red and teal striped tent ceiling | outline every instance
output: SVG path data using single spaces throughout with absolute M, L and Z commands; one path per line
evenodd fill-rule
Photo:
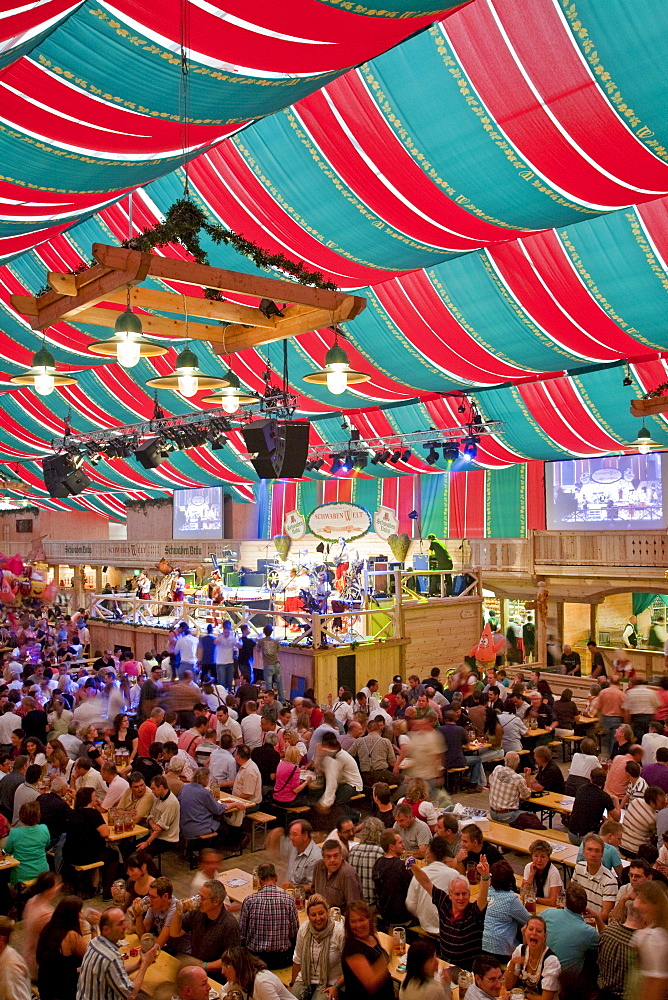
M 121 242 L 129 233 L 129 191 L 133 191 L 133 233 L 154 224 L 183 192 L 186 159 L 191 196 L 210 217 L 273 252 L 281 252 L 368 298 L 367 308 L 346 330 L 352 367 L 372 374 L 372 380 L 337 397 L 300 379 L 322 365 L 332 334 L 320 330 L 288 342 L 289 371 L 301 414 L 312 418 L 312 444 L 341 441 L 341 408 L 366 437 L 459 426 L 469 418 L 445 392 L 468 392 L 485 418 L 504 422 L 498 434 L 482 439 L 476 464 L 491 470 L 529 461 L 615 453 L 628 449 L 640 426 L 629 412 L 630 400 L 668 378 L 668 133 L 662 68 L 668 60 L 668 6 L 649 0 L 474 0 L 432 8 L 428 0 L 394 0 L 387 10 L 339 0 L 226 0 L 164 0 L 162 4 L 42 1 L 0 13 L 0 217 L 1 391 L 0 460 L 44 498 L 40 461 L 70 410 L 77 432 L 110 428 L 150 416 L 153 402 L 144 382 L 172 370 L 176 350 L 128 371 L 85 352 L 100 328 L 61 322 L 45 333 L 60 370 L 77 374 L 78 384 L 43 398 L 5 382 L 29 364 L 42 339 L 9 306 L 10 294 L 41 289 L 47 270 L 69 270 L 89 259 L 92 242 Z M 252 500 L 256 475 L 242 457 L 242 439 L 235 433 L 223 453 L 201 448 L 176 453 L 155 471 L 118 458 L 86 469 L 94 484 L 80 499 L 119 517 L 125 495 L 150 496 L 181 487 L 224 482 L 238 499 Z M 241 352 L 230 361 L 243 384 L 257 391 L 266 363 L 282 368 L 282 344 Z M 368 466 L 362 477 L 442 472 L 444 465 L 427 466 L 419 450 L 397 467 Z M 204 240 L 212 264 L 253 272 L 250 260 Z M 159 402 L 169 414 L 190 412 L 207 405 L 162 391 Z M 220 373 L 225 361 L 198 342 L 201 368 Z M 666 418 L 649 419 L 652 438 L 668 447 Z M 187 102 L 179 85 L 182 45 L 188 60 Z M 155 288 L 183 288 L 151 279 Z M 186 257 L 176 244 L 163 252 Z M 632 386 L 622 386 L 628 363 Z

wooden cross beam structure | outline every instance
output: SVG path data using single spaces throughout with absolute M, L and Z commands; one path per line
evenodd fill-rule
M 120 311 L 125 308 L 129 287 L 131 305 L 138 310 L 144 334 L 185 339 L 187 314 L 189 339 L 208 341 L 219 355 L 233 353 L 354 319 L 367 305 L 364 297 L 299 284 L 290 281 L 226 270 L 194 262 L 175 259 L 104 244 L 94 244 L 92 251 L 97 264 L 77 274 L 53 272 L 48 273 L 49 290 L 37 298 L 16 294 L 11 296 L 12 307 L 27 317 L 33 330 L 43 330 L 65 320 L 113 328 Z M 215 289 L 256 299 L 275 301 L 285 315 L 268 317 L 257 307 L 140 287 L 148 276 L 168 281 Z M 154 315 L 153 311 L 183 315 L 183 320 Z M 232 324 L 225 327 L 216 324 L 221 321 Z M 106 308 L 102 303 L 121 308 Z
M 635 399 L 631 400 L 631 406 L 630 411 L 633 416 L 640 418 L 661 414 L 668 411 L 668 393 L 667 395 L 655 396 L 647 398 Z

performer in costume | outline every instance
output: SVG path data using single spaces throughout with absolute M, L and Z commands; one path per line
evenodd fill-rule
M 430 541 L 429 556 L 429 570 L 452 570 L 453 563 L 446 546 L 439 542 L 434 534 L 428 534 L 428 540 Z M 439 577 L 435 576 L 430 576 L 429 591 L 430 596 L 440 596 L 441 590 Z M 445 578 L 446 586 L 446 593 L 449 597 L 452 593 L 452 577 L 449 573 Z

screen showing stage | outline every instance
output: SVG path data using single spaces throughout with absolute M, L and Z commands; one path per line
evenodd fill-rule
M 645 455 L 634 455 L 572 460 L 546 464 L 546 502 L 547 528 L 553 530 L 628 530 L 636 528 L 648 530 L 666 528 L 667 520 L 664 510 L 664 480 L 667 470 L 664 454 L 656 453 Z
M 222 487 L 207 488 L 173 491 L 173 539 L 221 539 L 223 534 L 223 496 Z

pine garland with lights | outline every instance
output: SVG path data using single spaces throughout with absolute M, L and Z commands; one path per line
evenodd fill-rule
M 338 290 L 338 286 L 330 281 L 326 281 L 320 272 L 308 271 L 301 262 L 295 262 L 279 253 L 270 253 L 244 237 L 219 225 L 210 224 L 201 209 L 188 198 L 182 198 L 173 203 L 167 211 L 164 221 L 144 231 L 140 235 L 122 242 L 125 248 L 147 252 L 170 243 L 179 243 L 187 249 L 198 263 L 208 265 L 209 261 L 200 241 L 200 233 L 204 232 L 215 244 L 230 244 L 239 252 L 250 259 L 260 268 L 277 268 L 291 275 L 301 284 L 331 290 Z M 215 291 L 207 289 L 207 298 L 219 298 L 211 292 Z

